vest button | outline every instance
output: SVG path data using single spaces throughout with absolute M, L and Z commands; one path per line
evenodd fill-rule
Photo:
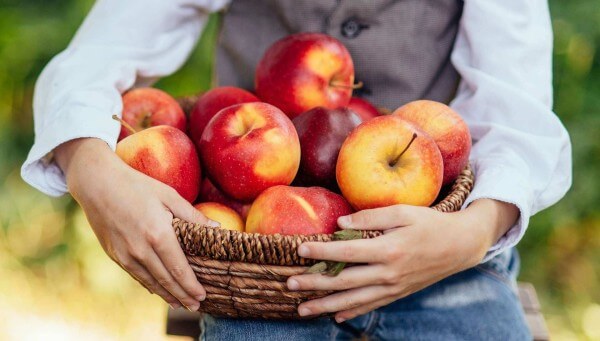
M 349 38 L 354 38 L 358 36 L 361 32 L 364 29 L 369 28 L 369 25 L 363 24 L 359 22 L 356 18 L 352 17 L 344 21 L 341 26 L 341 33 L 344 37 Z

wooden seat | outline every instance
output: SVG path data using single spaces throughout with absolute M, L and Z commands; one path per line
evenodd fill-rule
M 535 288 L 531 283 L 518 283 L 518 292 L 521 304 L 525 313 L 526 320 L 534 340 L 539 341 L 546 341 L 550 339 L 549 333 L 541 310 L 541 306 L 539 302 Z
M 549 340 L 549 333 L 543 316 L 541 312 L 541 307 L 534 286 L 530 283 L 518 283 L 518 292 L 521 304 L 525 313 L 527 323 L 535 341 L 545 341 Z M 167 335 L 187 336 L 191 338 L 197 339 L 200 333 L 199 323 L 200 313 L 195 312 L 190 312 L 181 308 L 176 310 L 168 309 L 166 331 Z

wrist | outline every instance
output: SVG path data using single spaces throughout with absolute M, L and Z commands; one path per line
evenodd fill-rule
M 61 169 L 65 175 L 68 188 L 71 193 L 78 187 L 78 179 L 83 178 L 89 180 L 90 175 L 93 175 L 95 171 L 107 166 L 119 159 L 116 155 L 104 141 L 96 138 L 80 138 L 63 143 L 54 149 L 54 157 L 57 164 Z
M 491 199 L 477 199 L 470 204 L 467 208 L 460 212 L 463 216 L 468 233 L 473 236 L 472 243 L 473 256 L 472 261 L 476 265 L 480 263 L 487 253 L 487 252 L 515 223 L 519 216 L 519 209 L 513 204 Z

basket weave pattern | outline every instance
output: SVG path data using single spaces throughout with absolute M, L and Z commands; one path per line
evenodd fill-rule
M 332 235 L 321 234 L 317 235 L 261 235 L 213 228 L 180 220 L 174 218 L 173 225 L 177 237 L 199 281 L 207 290 L 207 299 L 201 304 L 200 311 L 216 316 L 277 319 L 300 319 L 297 310 L 298 305 L 305 301 L 325 296 L 331 293 L 326 291 L 288 291 L 286 281 L 289 276 L 301 274 L 316 261 L 299 257 L 296 249 L 302 242 L 313 241 L 327 242 L 332 240 Z M 456 180 L 448 194 L 431 208 L 443 212 L 451 212 L 459 210 L 473 187 L 474 177 L 471 169 L 468 165 Z M 382 234 L 378 231 L 363 231 L 363 238 L 373 238 Z

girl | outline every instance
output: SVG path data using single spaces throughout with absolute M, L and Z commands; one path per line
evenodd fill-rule
M 302 31 L 320 31 L 340 39 L 348 48 L 356 64 L 356 78 L 365 84 L 361 96 L 390 109 L 419 98 L 448 102 L 468 123 L 474 140 L 471 160 L 476 176 L 476 185 L 461 211 L 445 215 L 427 208 L 402 205 L 363 211 L 338 219 L 341 229 L 386 229 L 385 235 L 377 239 L 323 243 L 304 243 L 298 250 L 303 257 L 367 264 L 343 270 L 339 276 L 303 275 L 290 278 L 286 284 L 292 290 L 345 290 L 299 306 L 300 316 L 335 312 L 335 319 L 278 322 L 258 320 L 229 320 L 205 316 L 202 322 L 204 339 L 347 339 L 364 335 L 377 339 L 530 339 L 514 289 L 519 260 L 513 248 L 524 235 L 530 216 L 560 200 L 571 183 L 570 137 L 552 110 L 551 58 L 552 36 L 546 0 L 463 1 L 455 0 L 363 1 L 227 0 L 99 0 L 66 50 L 53 59 L 39 78 L 34 101 L 36 139 L 22 170 L 23 179 L 51 196 L 70 192 L 80 204 L 106 253 L 149 290 L 159 295 L 174 308 L 182 305 L 196 311 L 205 297 L 171 230 L 172 216 L 195 222 L 211 223 L 170 188 L 128 167 L 113 153 L 120 127 L 110 116 L 121 111 L 121 93 L 134 86 L 145 86 L 179 69 L 194 46 L 210 12 L 225 10 L 217 56 L 217 78 L 220 84 L 252 88 L 255 65 L 268 45 L 283 36 Z

